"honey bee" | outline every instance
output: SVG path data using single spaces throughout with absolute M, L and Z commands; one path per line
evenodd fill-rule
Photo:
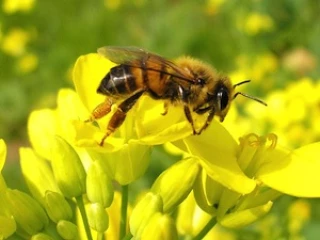
M 170 104 L 182 107 L 186 118 L 192 128 L 194 135 L 199 134 L 207 128 L 215 115 L 219 117 L 222 123 L 229 109 L 231 102 L 236 96 L 241 95 L 266 105 L 262 100 L 245 94 L 241 92 L 235 92 L 235 88 L 240 85 L 251 81 L 247 80 L 233 85 L 228 77 L 217 73 L 211 66 L 198 60 L 188 57 L 182 57 L 172 62 L 160 56 L 135 47 L 120 47 L 109 46 L 98 49 L 98 53 L 118 65 L 112 68 L 101 81 L 96 93 L 107 96 L 105 101 L 97 106 L 93 111 L 89 121 L 93 121 L 102 117 L 109 113 L 113 104 L 119 100 L 122 100 L 110 120 L 108 124 L 106 133 L 100 143 L 102 147 L 106 138 L 122 125 L 128 112 L 135 104 L 143 94 L 148 94 L 151 98 L 164 101 L 164 116 L 167 112 Z M 200 115 L 207 114 L 206 120 L 200 129 L 196 131 L 192 113 Z

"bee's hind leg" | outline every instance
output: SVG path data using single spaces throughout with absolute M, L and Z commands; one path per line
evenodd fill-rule
M 112 116 L 108 124 L 106 133 L 102 139 L 99 145 L 102 146 L 103 146 L 105 139 L 110 135 L 118 128 L 122 125 L 126 117 L 127 112 L 133 107 L 136 102 L 140 97 L 143 94 L 144 90 L 140 90 L 132 95 L 128 98 L 122 102 L 121 102 L 116 111 Z
M 113 104 L 113 99 L 111 98 L 106 98 L 106 100 L 98 105 L 92 112 L 90 118 L 85 121 L 86 122 L 92 122 L 96 120 L 97 119 L 99 119 L 108 114 L 111 110 L 111 108 Z

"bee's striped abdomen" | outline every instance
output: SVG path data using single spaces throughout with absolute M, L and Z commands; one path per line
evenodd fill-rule
M 132 74 L 131 69 L 129 66 L 125 65 L 120 65 L 110 69 L 109 73 L 105 76 L 101 82 L 99 87 L 96 92 L 106 95 L 127 95 L 133 92 L 138 89 L 135 76 Z

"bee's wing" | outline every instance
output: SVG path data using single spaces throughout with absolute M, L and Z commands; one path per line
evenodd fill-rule
M 164 68 L 157 69 L 150 67 L 146 67 L 147 70 L 151 70 L 161 72 L 172 76 L 185 82 L 188 82 L 193 84 L 197 84 L 196 80 L 187 72 L 177 66 L 172 62 L 158 55 L 151 53 L 139 48 L 135 47 L 125 47 L 107 46 L 98 49 L 98 53 L 103 56 L 107 58 L 111 61 L 117 64 L 123 64 L 128 65 L 133 67 L 144 68 L 141 65 L 141 61 L 145 62 L 152 63 L 157 66 L 164 66 Z

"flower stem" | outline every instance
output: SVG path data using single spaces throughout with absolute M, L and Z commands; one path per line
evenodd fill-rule
M 78 196 L 77 198 L 76 196 L 76 201 L 80 211 L 80 215 L 81 214 L 84 226 L 87 237 L 88 240 L 93 240 L 90 229 L 88 222 L 88 219 L 86 213 L 84 204 L 82 196 Z
M 104 234 L 100 232 L 99 233 L 98 231 L 96 240 L 103 240 L 104 238 Z
M 193 239 L 194 240 L 199 240 L 203 239 L 204 235 L 205 237 L 206 235 L 214 226 L 217 222 L 216 217 L 212 217 L 206 225 Z
M 121 208 L 121 212 L 120 227 L 120 231 L 119 238 L 120 240 L 124 238 L 126 235 L 127 221 L 127 217 L 128 199 L 128 185 L 124 185 L 123 187 L 122 185 L 122 193 Z

